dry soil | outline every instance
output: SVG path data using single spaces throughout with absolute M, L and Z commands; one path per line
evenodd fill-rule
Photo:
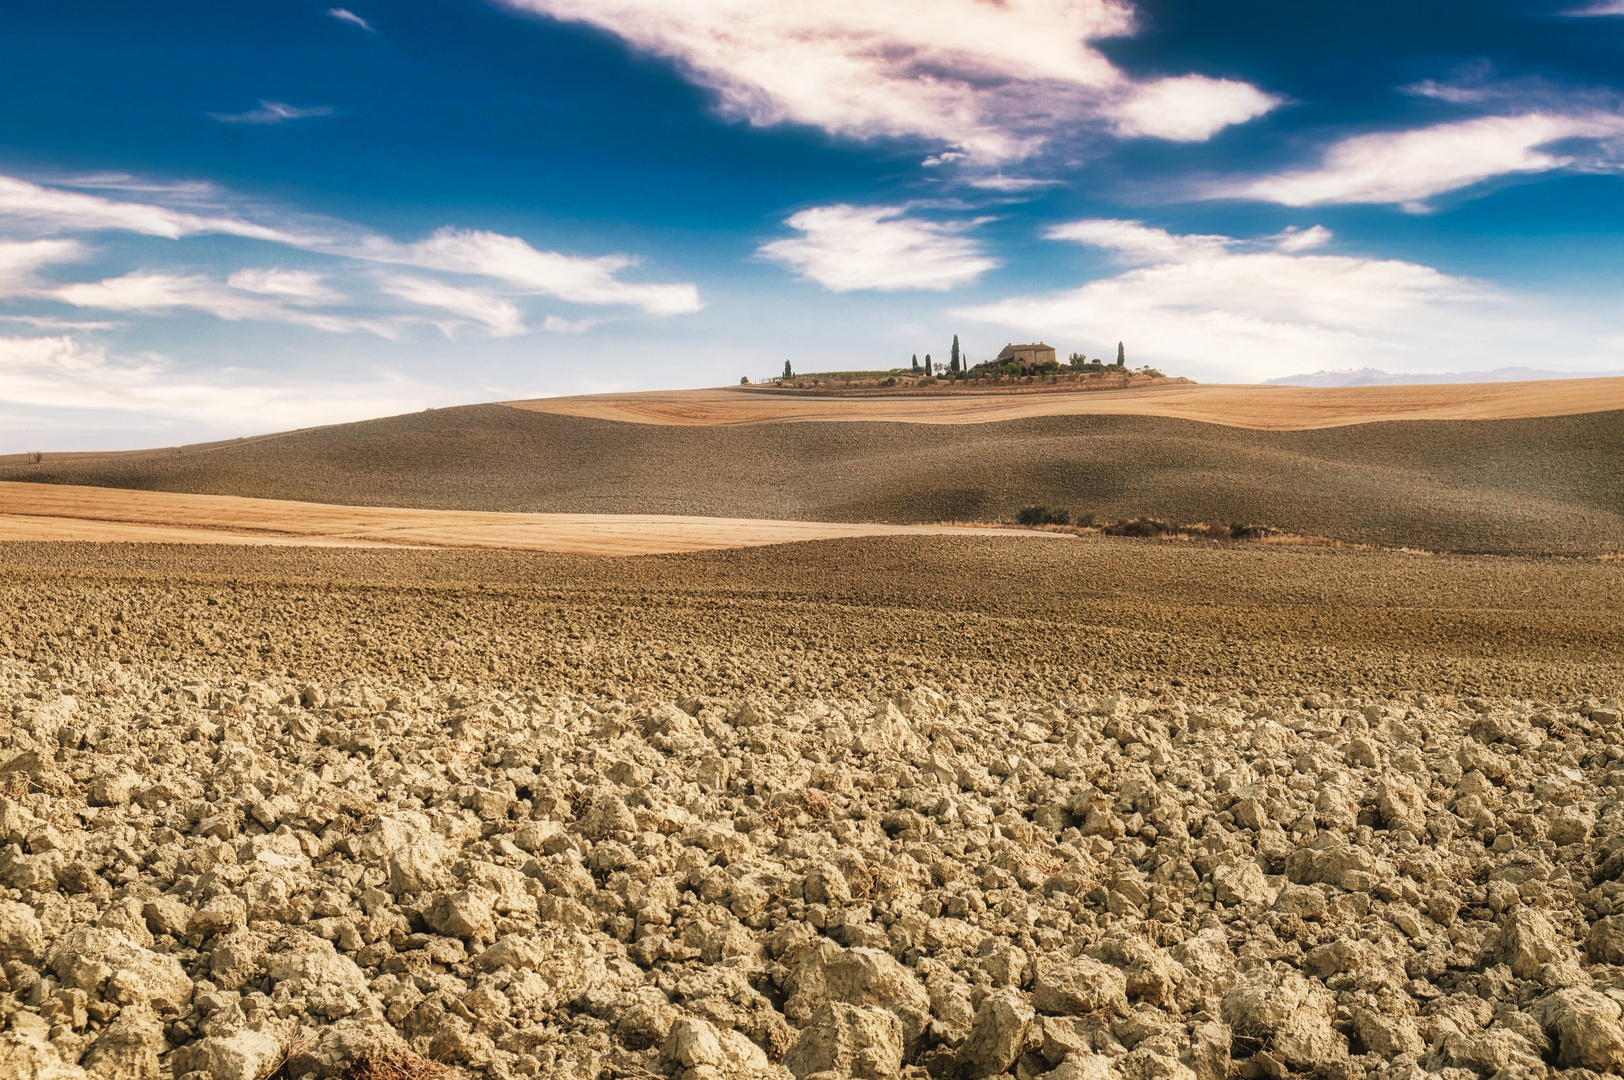
M 110 1080 L 461 1075 L 762 1080 L 917 1077 L 1137 1080 L 1588 1077 L 1624 1070 L 1624 742 L 1619 705 L 1624 567 L 1596 562 L 1243 548 L 1106 539 L 1040 545 L 1007 537 L 882 537 L 615 560 L 522 552 L 0 543 L 0 869 L 0 1075 Z

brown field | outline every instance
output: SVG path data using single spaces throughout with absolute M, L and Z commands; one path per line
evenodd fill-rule
M 1520 1077 L 1580 1080 L 1624 1071 L 1624 620 L 1624 535 L 1624 408 L 1491 419 L 1391 419 L 1275 430 L 1162 415 L 1028 415 L 998 419 L 663 423 L 482 405 L 167 452 L 49 458 L 0 473 L 0 1075 L 82 1080 L 406 1076 L 470 1080 L 804 1080 L 855 1076 L 934 1080 Z M 862 522 L 998 518 L 1029 500 L 1191 521 L 1210 516 L 1477 555 L 1149 540 Z
M 0 480 L 235 496 L 360 506 L 515 513 L 658 515 L 834 522 L 1008 521 L 1027 502 L 1055 504 L 1113 519 L 1150 515 L 1179 522 L 1238 521 L 1380 546 L 1475 552 L 1595 555 L 1624 549 L 1624 411 L 1506 420 L 1406 420 L 1292 431 L 1268 431 L 1152 416 L 1046 416 L 972 424 L 816 421 L 699 426 L 631 423 L 479 404 L 168 452 L 74 457 L 0 467 Z
M 739 387 L 549 398 L 506 402 L 510 406 L 544 413 L 646 424 L 700 426 L 797 422 L 894 422 L 924 424 L 974 424 L 1052 416 L 1125 415 L 1182 419 L 1257 430 L 1291 431 L 1405 420 L 1500 420 L 1573 415 L 1624 409 L 1624 377 L 1503 383 L 1324 388 L 1249 385 L 1174 385 L 1107 391 L 950 393 L 853 397 Z
M 1511 1060 L 1527 1075 L 1582 1080 L 1624 1067 L 1616 919 L 1624 668 L 1624 566 L 1583 561 L 1171 544 L 1105 537 L 1038 545 L 1020 537 L 902 535 L 622 558 L 501 550 L 0 542 L 0 886 L 9 953 L 0 990 L 0 1075 L 89 1078 L 440 1075 L 452 1080 L 812 1079 L 861 1020 L 867 1075 L 915 1080 L 1062 1077 L 1391 1077 L 1401 1069 L 1477 1078 Z
M 1375 694 L 1422 690 L 1551 697 L 1618 693 L 1624 684 L 1624 566 L 1612 563 L 1197 544 L 1091 537 L 1048 544 L 1009 536 L 887 536 L 617 559 L 523 551 L 365 549 L 139 544 L 0 544 L 0 652 L 60 659 L 129 654 L 134 661 L 233 666 L 244 671 L 295 671 L 330 680 L 359 675 L 503 682 L 613 695 L 642 688 L 677 695 L 702 691 L 856 693 L 864 687 L 904 688 L 921 680 L 1051 694 L 1080 685 L 1156 690 L 1174 685 L 1280 692 L 1295 685 Z
M 135 543 L 248 544 L 372 547 L 477 547 L 619 556 L 744 547 L 863 536 L 996 535 L 1000 530 L 951 525 L 890 525 L 669 516 L 588 514 L 525 514 L 344 506 L 228 496 L 176 494 L 78 486 L 0 482 L 0 541 L 73 541 Z M 1050 533 L 1022 532 L 1021 536 L 1062 539 Z

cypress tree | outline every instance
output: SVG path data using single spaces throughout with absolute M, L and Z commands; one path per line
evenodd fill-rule
M 913 354 L 912 357 L 911 367 L 914 372 L 919 372 L 921 369 L 917 354 Z
M 785 360 L 783 372 L 783 378 L 787 380 L 793 377 L 791 362 L 787 359 Z
M 950 354 L 950 370 L 955 373 L 961 371 L 960 346 L 958 337 L 955 333 L 953 337 Z
M 1116 364 L 1119 367 L 1125 367 L 1125 350 L 1123 342 L 1119 342 L 1118 346 Z
M 926 376 L 932 375 L 932 360 L 930 355 L 927 352 L 924 363 L 924 372 Z

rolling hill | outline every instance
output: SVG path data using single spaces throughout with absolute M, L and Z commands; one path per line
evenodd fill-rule
M 1294 430 L 1261 430 L 1159 416 L 1053 415 L 977 423 L 835 422 L 676 424 L 619 421 L 490 404 L 444 409 L 189 449 L 55 458 L 0 466 L 0 479 L 357 505 L 513 512 L 649 514 L 893 523 L 1008 520 L 1023 503 L 1051 502 L 1112 517 L 1155 515 L 1180 521 L 1239 520 L 1350 541 L 1453 551 L 1590 555 L 1624 548 L 1624 410 L 1498 420 L 1402 420 Z

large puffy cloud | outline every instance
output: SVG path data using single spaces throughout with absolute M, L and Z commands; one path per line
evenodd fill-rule
M 1415 211 L 1424 210 L 1426 199 L 1502 176 L 1546 172 L 1576 164 L 1576 156 L 1548 149 L 1564 140 L 1609 140 L 1624 135 L 1624 116 L 1602 112 L 1575 114 L 1532 112 L 1511 116 L 1487 116 L 1407 131 L 1375 133 L 1350 137 L 1333 144 L 1316 167 L 1215 186 L 1210 195 L 1254 199 L 1297 207 L 1353 203 L 1396 204 Z
M 605 29 L 643 51 L 675 60 L 693 80 L 718 91 L 724 111 L 759 125 L 793 121 L 850 137 L 909 136 L 940 140 L 985 162 L 1029 156 L 1051 138 L 1089 117 L 1120 134 L 1195 141 L 1270 110 L 1277 100 L 1245 83 L 1188 76 L 1135 84 L 1090 43 L 1132 31 L 1133 8 L 1120 0 L 829 0 L 818 3 L 762 3 L 757 0 L 506 0 L 513 7 Z
M 1135 86 L 1124 99 L 1106 108 L 1114 129 L 1119 135 L 1156 137 L 1173 141 L 1204 141 L 1225 127 L 1251 119 L 1270 111 L 1278 100 L 1245 82 L 1189 75 L 1159 80 Z
M 791 216 L 785 223 L 803 235 L 771 242 L 758 249 L 761 256 L 785 266 L 833 291 L 872 290 L 944 290 L 968 282 L 1000 264 L 983 253 L 979 245 L 964 235 L 965 224 L 943 224 L 908 216 L 903 207 L 859 207 L 841 204 L 808 209 Z
M 1320 253 L 1308 250 L 1330 239 L 1324 229 L 1292 232 L 1254 243 L 1214 235 L 1179 236 L 1132 221 L 1079 221 L 1055 228 L 1049 236 L 1101 249 L 1130 268 L 1074 289 L 961 309 L 958 314 L 1028 334 L 1061 337 L 1108 350 L 1118 339 L 1129 343 L 1130 357 L 1201 377 L 1260 379 L 1325 368 L 1378 366 L 1396 361 L 1418 366 L 1457 364 L 1480 353 L 1487 342 L 1504 349 L 1518 336 L 1504 298 L 1486 285 L 1406 261 Z

